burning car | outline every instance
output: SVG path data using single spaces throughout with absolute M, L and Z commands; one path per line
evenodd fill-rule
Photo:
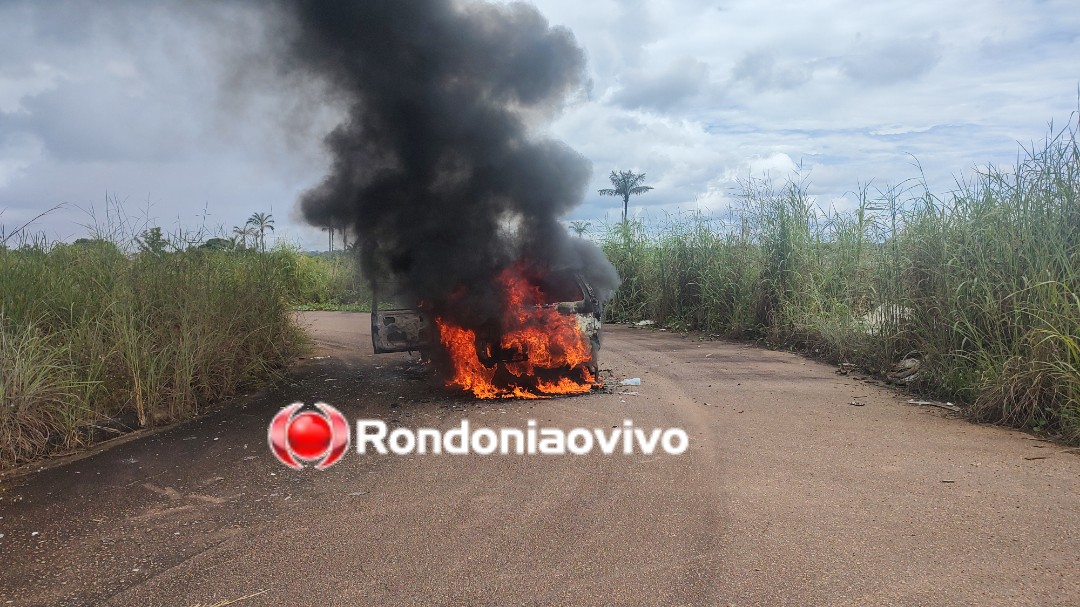
M 374 290 L 372 302 L 371 333 L 375 353 L 415 351 L 431 360 L 450 386 L 467 390 L 479 398 L 541 398 L 556 395 L 584 393 L 602 384 L 598 370 L 597 359 L 601 343 L 603 305 L 590 283 L 578 272 L 529 272 L 519 263 L 506 268 L 498 274 L 492 286 L 492 312 L 484 315 L 453 314 L 453 301 L 424 303 L 400 308 L 401 300 L 393 285 L 384 283 Z

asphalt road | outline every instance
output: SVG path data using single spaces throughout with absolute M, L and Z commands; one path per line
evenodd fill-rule
M 936 409 L 905 404 L 905 397 L 792 354 L 721 341 L 701 341 L 654 330 L 607 327 L 601 363 L 610 386 L 627 377 L 641 377 L 641 385 L 550 401 L 475 401 L 441 389 L 404 355 L 371 356 L 367 314 L 314 313 L 303 316 L 317 340 L 318 357 L 303 361 L 282 388 L 238 400 L 225 411 L 37 472 L 0 481 L 0 605 L 240 605 L 1080 605 L 1080 456 L 1074 451 L 1007 429 L 975 426 Z M 530 418 L 547 427 L 609 428 L 631 418 L 637 428 L 682 427 L 691 437 L 686 454 L 554 456 L 472 455 L 359 456 L 353 451 L 331 469 L 292 471 L 274 460 L 266 445 L 267 424 L 280 407 L 297 400 L 334 404 L 350 418 L 379 418 L 395 426 L 452 428 L 466 418 L 475 426 L 524 428 Z

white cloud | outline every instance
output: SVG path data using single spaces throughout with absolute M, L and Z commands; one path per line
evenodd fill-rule
M 4 187 L 13 179 L 20 174 L 27 168 L 40 160 L 42 153 L 42 147 L 39 141 L 33 137 L 24 135 L 17 135 L 0 141 L 0 188 Z
M 594 173 L 582 206 L 569 219 L 616 218 L 622 206 L 596 194 L 613 168 L 645 171 L 654 190 L 630 201 L 638 211 L 683 209 L 722 213 L 734 202 L 738 179 L 763 170 L 775 176 L 798 166 L 822 204 L 850 205 L 861 182 L 883 187 L 918 175 L 911 154 L 920 161 L 933 189 L 951 188 L 954 175 L 977 164 L 1011 162 L 1018 142 L 1042 138 L 1048 120 L 1064 121 L 1077 106 L 1076 56 L 1080 56 L 1080 14 L 1071 0 L 990 0 L 978 3 L 910 2 L 702 0 L 536 0 L 551 22 L 568 26 L 587 53 L 592 90 L 565 109 L 548 130 L 592 160 Z M 241 52 L 257 58 L 261 31 L 253 6 L 208 4 L 195 11 L 121 0 L 50 12 L 29 1 L 0 4 L 0 209 L 9 208 L 0 222 L 64 201 L 88 203 L 111 191 L 141 202 L 149 194 L 160 221 L 190 223 L 207 203 L 214 221 L 230 227 L 253 212 L 274 208 L 279 236 L 323 247 L 324 234 L 302 225 L 290 211 L 298 193 L 320 180 L 326 160 L 319 141 L 338 115 L 313 92 L 297 95 L 304 83 L 259 81 L 263 95 L 240 100 L 235 91 L 266 75 L 232 71 L 220 58 Z M 65 237 L 79 232 L 70 216 L 45 221 L 41 226 Z
M 8 66 L 6 70 L 0 71 L 0 113 L 13 114 L 27 111 L 23 105 L 23 100 L 37 95 L 56 87 L 63 76 L 62 72 L 53 66 L 42 63 L 34 63 L 25 66 L 21 65 Z
M 732 70 L 732 76 L 735 81 L 748 81 L 757 91 L 777 88 L 782 89 L 793 89 L 808 82 L 813 77 L 813 65 L 809 62 L 790 62 L 783 64 L 778 64 L 775 55 L 768 51 L 758 50 L 745 54 Z
M 856 82 L 872 84 L 895 84 L 916 79 L 924 75 L 938 63 L 941 57 L 942 47 L 934 35 L 929 37 L 899 38 L 874 43 L 866 49 L 853 53 L 841 61 L 840 66 L 841 72 Z
M 707 83 L 709 75 L 707 64 L 694 59 L 685 57 L 673 62 L 669 65 L 657 70 L 633 69 L 627 70 L 618 87 L 611 93 L 611 99 L 616 105 L 629 109 L 642 109 L 663 112 L 670 111 L 692 100 Z
M 818 200 L 839 202 L 862 184 L 896 184 L 920 175 L 914 161 L 919 160 L 932 187 L 940 191 L 954 186 L 953 176 L 977 164 L 1008 162 L 1016 156 L 1016 141 L 1042 138 L 1048 119 L 1064 120 L 1076 106 L 1075 56 L 1080 56 L 1080 16 L 1064 2 L 997 2 L 981 4 L 978 12 L 959 4 L 895 2 L 679 2 L 652 2 L 649 14 L 656 26 L 636 65 L 613 65 L 611 71 L 593 75 L 600 89 L 650 71 L 663 76 L 665 66 L 683 58 L 695 61 L 707 78 L 696 93 L 666 108 L 641 104 L 623 108 L 615 97 L 595 106 L 577 106 L 559 122 L 576 128 L 556 128 L 597 163 L 598 183 L 610 167 L 645 169 L 657 190 L 631 201 L 645 208 L 725 208 L 730 202 L 734 176 L 741 176 L 756 160 L 786 158 L 799 165 Z M 565 17 L 587 49 L 612 33 L 593 16 L 576 20 L 563 0 L 540 0 L 541 10 Z M 605 202 L 590 194 L 578 215 L 586 218 L 607 208 Z M 599 150 L 593 141 L 610 142 Z M 678 124 L 678 129 L 655 127 Z

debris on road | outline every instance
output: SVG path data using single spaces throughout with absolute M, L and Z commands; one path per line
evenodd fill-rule
M 933 406 L 946 409 L 955 412 L 960 412 L 962 408 L 950 402 L 943 403 L 936 401 L 922 400 L 908 399 L 907 404 L 930 406 Z
M 634 386 L 641 385 L 641 378 L 628 378 L 624 379 L 620 382 L 620 385 L 627 386 Z
M 635 322 L 635 326 L 642 327 L 656 325 L 655 321 L 649 320 L 643 320 L 636 323 Z
M 914 358 L 905 358 L 895 365 L 892 371 L 886 374 L 886 379 L 891 383 L 907 385 L 919 379 L 919 371 L 921 367 L 921 361 Z

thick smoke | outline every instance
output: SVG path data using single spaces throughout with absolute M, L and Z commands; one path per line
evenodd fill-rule
M 292 68 L 318 75 L 347 110 L 347 119 L 326 138 L 333 164 L 323 181 L 301 198 L 303 216 L 314 225 L 348 226 L 357 234 L 365 271 L 372 280 L 398 280 L 417 301 L 438 302 L 465 284 L 472 299 L 461 304 L 479 313 L 484 307 L 483 291 L 500 269 L 522 257 L 541 267 L 581 269 L 600 292 L 611 292 L 619 279 L 596 246 L 569 237 L 557 219 L 580 202 L 591 170 L 589 161 L 561 142 L 538 136 L 534 130 L 584 84 L 585 57 L 569 29 L 552 27 L 532 5 L 441 0 L 364 0 L 356 2 L 284 2 L 285 13 L 296 23 L 288 55 Z

